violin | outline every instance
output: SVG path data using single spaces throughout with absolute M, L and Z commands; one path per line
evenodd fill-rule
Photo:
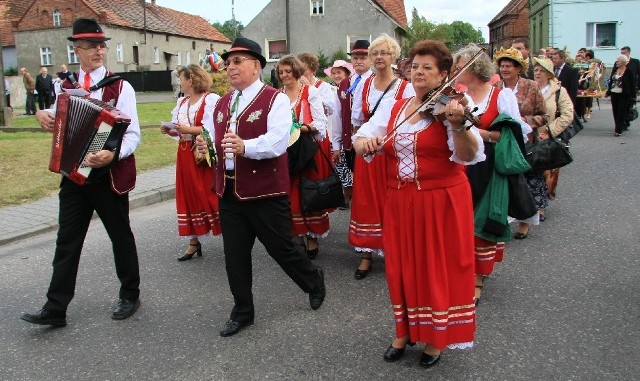
M 464 97 L 464 93 L 457 91 L 452 85 L 448 85 L 445 87 L 440 87 L 425 95 L 422 100 L 423 103 L 428 100 L 425 107 L 421 107 L 419 113 L 425 116 L 432 116 L 441 121 L 447 120 L 444 111 L 445 106 L 452 100 L 456 100 L 459 104 L 463 106 L 464 114 L 465 119 L 475 126 L 480 127 L 481 123 L 478 117 L 472 114 L 477 110 L 477 107 L 472 110 L 468 106 L 468 100 Z M 435 90 L 440 90 L 436 96 L 429 100 Z

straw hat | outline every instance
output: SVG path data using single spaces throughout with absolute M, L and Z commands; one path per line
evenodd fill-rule
M 288 141 L 288 146 L 286 147 L 290 147 L 292 145 L 299 139 L 300 135 L 300 128 L 294 128 L 291 132 Z
M 537 57 L 532 57 L 533 64 L 535 65 L 539 65 L 547 71 L 552 77 L 553 78 L 555 78 L 554 66 L 551 60 L 547 58 Z
M 350 76 L 353 71 L 353 66 L 349 63 L 343 60 L 336 60 L 333 64 L 333 65 L 325 69 L 324 68 L 324 72 L 329 78 L 331 75 L 332 68 L 341 67 L 347 70 L 347 76 Z
M 528 68 L 528 64 L 527 60 L 523 58 L 521 52 L 514 48 L 500 48 L 494 55 L 494 63 L 499 64 L 500 60 L 504 59 L 508 59 L 514 62 L 522 68 L 522 72 L 526 73 Z

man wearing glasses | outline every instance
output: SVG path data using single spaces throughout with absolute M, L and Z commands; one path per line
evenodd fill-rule
M 230 50 L 222 55 L 230 82 L 234 90 L 224 95 L 218 102 L 212 115 L 206 116 L 202 123 L 214 138 L 219 163 L 214 169 L 214 189 L 220 198 L 220 213 L 227 275 L 234 303 L 229 319 L 219 333 L 224 337 L 233 335 L 254 322 L 254 308 L 252 290 L 252 266 L 251 253 L 256 237 L 265 247 L 267 252 L 302 290 L 309 295 L 309 304 L 314 311 L 320 307 L 325 297 L 325 288 L 323 270 L 312 263 L 298 245 L 293 244 L 290 203 L 288 194 L 290 183 L 286 151 L 291 127 L 291 111 L 288 96 L 260 81 L 260 75 L 266 64 L 260 45 L 246 38 L 236 38 Z M 198 148 L 203 154 L 207 144 L 198 136 Z
M 66 325 L 66 309 L 74 295 L 79 262 L 84 240 L 94 211 L 98 214 L 112 242 L 116 272 L 121 284 L 118 301 L 112 315 L 112 319 L 121 320 L 132 316 L 139 306 L 139 267 L 135 239 L 130 227 L 128 193 L 135 185 L 136 168 L 133 154 L 140 141 L 140 134 L 134 89 L 129 83 L 115 76 L 102 65 L 107 51 L 106 41 L 109 40 L 94 19 L 77 19 L 73 25 L 73 35 L 67 39 L 73 42 L 74 50 L 80 62 L 80 69 L 76 76 L 71 76 L 62 83 L 63 89 L 84 88 L 91 97 L 112 104 L 132 119 L 126 131 L 120 147 L 111 147 L 86 155 L 85 164 L 93 168 L 110 167 L 103 176 L 81 186 L 63 176 L 60 188 L 59 227 L 53 264 L 53 272 L 47 296 L 47 301 L 41 310 L 33 314 L 24 314 L 21 319 L 35 324 L 61 327 Z M 35 115 L 42 128 L 47 131 L 53 131 L 55 110 L 41 110 Z

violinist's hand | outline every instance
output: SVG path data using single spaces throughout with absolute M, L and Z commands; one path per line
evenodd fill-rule
M 464 112 L 464 108 L 456 99 L 451 99 L 444 109 L 446 119 L 453 125 L 458 126 L 463 125 L 465 120 Z
M 383 142 L 383 137 L 379 136 L 373 136 L 371 137 L 360 137 L 356 140 L 358 149 L 357 148 L 357 153 L 363 156 L 377 153 L 381 146 L 382 140 Z

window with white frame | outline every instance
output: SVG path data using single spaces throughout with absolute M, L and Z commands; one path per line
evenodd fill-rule
M 56 9 L 53 13 L 53 26 L 60 26 L 61 24 L 61 13 L 60 11 Z
M 616 47 L 616 36 L 617 22 L 605 22 L 603 23 L 587 23 L 586 45 L 590 47 Z
M 154 63 L 158 64 L 159 62 L 160 64 L 160 52 L 158 47 L 154 47 Z
M 117 43 L 116 46 L 116 58 L 117 62 L 124 62 L 124 58 L 123 45 L 122 43 Z
M 182 65 L 182 56 L 181 51 L 178 51 L 177 54 L 177 65 Z
M 75 64 L 79 63 L 79 60 L 76 54 L 75 53 L 72 45 L 67 45 L 67 49 L 68 61 L 69 64 Z
M 283 56 L 287 54 L 287 43 L 286 39 L 278 39 L 276 40 L 265 40 L 266 58 L 270 60 L 278 60 Z
M 324 15 L 324 1 L 322 0 L 310 0 L 310 15 L 313 16 L 320 16 Z
M 40 50 L 41 65 L 43 66 L 52 65 L 51 51 L 51 47 L 41 47 Z
M 186 65 L 190 65 L 191 63 L 191 52 L 187 51 L 189 52 L 186 52 Z
M 366 40 L 370 42 L 371 40 L 371 36 L 369 35 L 365 36 L 359 35 L 348 35 L 347 38 L 347 52 L 351 52 L 353 48 L 353 46 L 357 40 Z

